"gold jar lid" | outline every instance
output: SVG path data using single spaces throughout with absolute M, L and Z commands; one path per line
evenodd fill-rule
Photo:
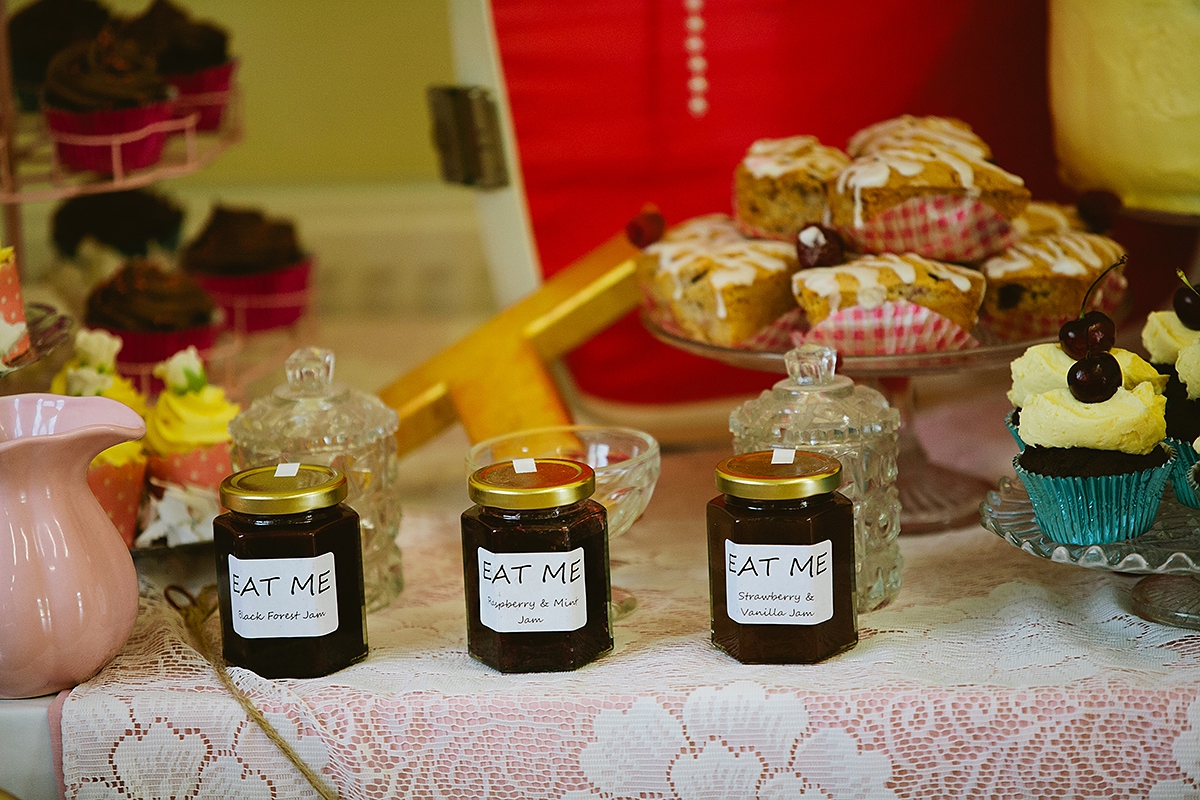
M 468 479 L 468 493 L 472 501 L 480 505 L 513 510 L 543 509 L 567 505 L 590 497 L 595 492 L 595 477 L 593 469 L 585 464 L 567 459 L 551 458 L 506 460 L 479 468 Z
M 810 452 L 779 449 L 774 450 L 736 455 L 724 460 L 717 465 L 715 472 L 716 487 L 723 493 L 746 499 L 769 500 L 790 500 L 831 493 L 841 486 L 841 464 L 835 457 Z
M 344 474 L 330 467 L 310 464 L 281 464 L 253 468 L 225 477 L 220 486 L 219 493 L 221 504 L 232 511 L 260 515 L 295 514 L 336 505 L 347 497 L 347 483 Z

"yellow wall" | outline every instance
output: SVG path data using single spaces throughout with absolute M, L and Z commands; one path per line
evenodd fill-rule
M 173 0 L 198 18 L 215 21 L 230 30 L 230 52 L 240 57 L 239 80 L 244 96 L 245 138 L 204 171 L 179 181 L 195 185 L 434 180 L 438 174 L 425 101 L 425 87 L 454 80 L 445 0 Z M 102 0 L 114 12 L 129 15 L 140 13 L 150 0 Z M 26 4 L 13 2 L 10 12 Z

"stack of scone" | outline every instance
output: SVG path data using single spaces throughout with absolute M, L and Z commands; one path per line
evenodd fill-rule
M 735 170 L 733 216 L 715 215 L 688 221 L 644 249 L 638 268 L 649 311 L 661 324 L 691 338 L 721 346 L 759 348 L 764 345 L 808 341 L 831 345 L 847 354 L 925 352 L 976 346 L 981 341 L 1018 341 L 1054 335 L 1061 323 L 1093 307 L 1111 312 L 1122 299 L 1126 285 L 1120 266 L 1099 283 L 1095 280 L 1125 253 L 1115 241 L 1087 230 L 1073 208 L 1033 202 L 1021 179 L 993 163 L 990 148 L 966 123 L 948 118 L 902 116 L 867 127 L 851 137 L 844 152 L 808 136 L 755 141 Z

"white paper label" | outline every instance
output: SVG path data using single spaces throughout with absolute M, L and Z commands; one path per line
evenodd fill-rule
M 731 620 L 744 624 L 770 624 L 815 625 L 829 620 L 833 614 L 832 545 L 829 539 L 812 545 L 756 545 L 738 544 L 726 539 L 726 609 Z
M 481 547 L 477 551 L 478 556 L 480 617 L 482 624 L 499 633 L 524 632 L 571 631 L 584 627 L 587 621 L 584 551 L 582 547 L 566 552 L 493 553 Z
M 782 448 L 774 448 L 772 452 L 771 464 L 785 464 L 789 465 L 794 464 L 796 452 L 794 449 Z
M 333 553 L 325 553 L 313 558 L 239 559 L 232 555 L 228 557 L 232 622 L 234 632 L 245 638 L 283 638 L 324 636 L 338 629 L 338 614 L 335 560 Z
M 512 461 L 515 474 L 535 473 L 537 471 L 536 462 L 534 458 L 519 458 Z
M 282 462 L 275 467 L 274 477 L 294 477 L 298 474 L 298 470 L 300 465 L 298 462 Z

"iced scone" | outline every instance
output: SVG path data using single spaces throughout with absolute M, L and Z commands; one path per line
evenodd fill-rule
M 102 396 L 122 402 L 142 416 L 146 414 L 146 399 L 128 379 L 116 374 L 116 357 L 122 345 L 120 338 L 101 330 L 80 329 L 75 335 L 75 354 L 52 379 L 50 389 L 53 393 L 74 396 Z M 144 495 L 148 459 L 142 440 L 124 442 L 103 451 L 90 463 L 87 476 L 89 486 L 127 545 L 133 547 L 137 532 L 139 511 Z
M 1152 524 L 1176 456 L 1162 442 L 1166 432 L 1165 399 L 1148 380 L 1126 389 L 1118 359 L 1106 353 L 1092 353 L 1072 363 L 1065 386 L 1024 396 L 1017 431 L 1026 448 L 1012 461 L 1018 476 L 1026 487 L 1039 527 L 1050 540 L 1068 544 L 1099 544 L 1131 538 L 1145 532 Z

